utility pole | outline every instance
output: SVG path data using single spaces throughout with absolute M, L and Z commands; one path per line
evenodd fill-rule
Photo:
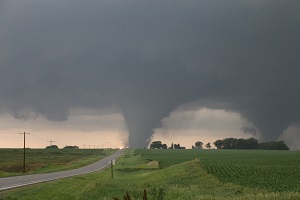
M 111 160 L 111 178 L 115 177 L 113 175 L 113 163 L 114 165 L 113 160 Z
M 52 162 L 52 156 L 51 158 L 52 152 L 52 142 L 56 142 L 52 140 L 46 142 L 50 142 L 50 165 Z
M 52 140 L 46 142 L 50 142 L 50 146 L 52 146 L 52 142 L 56 142 Z
M 23 173 L 25 173 L 25 148 L 26 150 L 25 143 L 25 135 L 27 134 L 31 134 L 29 133 L 23 132 L 25 133 L 20 133 L 18 134 L 23 134 L 24 136 L 24 141 L 23 154 Z

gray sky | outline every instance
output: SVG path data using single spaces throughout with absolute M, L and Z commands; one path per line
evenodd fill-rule
M 201 108 L 217 109 L 238 113 L 241 118 L 249 122 L 260 133 L 263 140 L 276 140 L 289 126 L 299 126 L 300 76 L 300 0 L 256 0 L 250 1 L 230 0 L 226 1 L 212 0 L 190 0 L 142 1 L 138 0 L 64 1 L 29 0 L 25 1 L 0 1 L 0 114 L 11 115 L 18 119 L 37 119 L 40 115 L 50 121 L 62 122 L 67 120 L 72 110 L 82 108 L 96 111 L 100 115 L 122 113 L 129 133 L 129 144 L 134 147 L 146 146 L 155 129 L 162 126 L 161 120 L 169 116 L 171 112 L 181 106 L 188 110 L 194 109 L 196 113 Z

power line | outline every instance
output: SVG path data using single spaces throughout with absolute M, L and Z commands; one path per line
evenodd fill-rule
M 15 130 L 12 130 L 4 128 L 0 128 L 0 132 L 3 133 L 11 134 L 14 133 L 15 135 Z
M 61 143 L 57 141 L 55 142 L 57 143 L 64 146 L 66 144 Z
M 22 138 L 19 136 L 20 137 L 15 137 L 3 136 L 0 135 L 0 137 L 5 138 Z
M 42 140 L 47 141 L 47 139 L 41 137 L 31 134 L 33 136 L 37 138 Z
M 36 143 L 43 144 L 45 144 L 43 142 L 36 140 L 33 138 L 28 138 L 26 139 Z
M 59 144 L 64 146 L 65 144 L 62 143 L 57 141 L 51 141 L 53 140 L 49 141 L 47 141 L 49 140 L 44 138 L 34 135 L 33 136 L 39 139 L 45 141 L 50 142 L 52 142 L 50 141 L 55 142 Z M 53 143 L 50 143 L 50 147 L 52 144 Z

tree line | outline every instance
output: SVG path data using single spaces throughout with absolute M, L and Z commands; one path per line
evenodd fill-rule
M 212 143 L 215 145 L 217 149 L 251 149 L 272 150 L 289 150 L 289 149 L 286 144 L 282 141 L 277 141 L 263 142 L 259 143 L 257 139 L 253 138 L 248 138 L 246 139 L 242 138 L 236 139 L 238 138 L 227 138 L 220 140 L 216 140 L 216 141 Z M 152 149 L 185 149 L 185 147 L 181 147 L 180 144 L 173 144 L 173 142 L 169 148 L 166 144 L 164 144 L 160 141 L 153 141 L 150 145 L 151 150 Z M 192 146 L 193 149 L 203 149 L 203 142 L 199 141 L 195 141 L 195 146 Z M 209 142 L 204 146 L 209 149 L 212 147 L 210 142 Z
M 240 139 L 234 138 L 226 138 L 222 140 L 216 140 L 214 143 L 215 146 L 219 149 L 253 149 L 272 150 L 289 150 L 289 149 L 285 143 L 283 142 L 285 141 L 275 141 L 265 142 L 259 143 L 257 139 L 253 138 L 243 139 L 245 138 L 238 138 Z
M 46 146 L 46 149 L 59 149 L 57 145 L 49 145 L 51 146 Z M 77 146 L 66 146 L 62 149 L 79 149 L 79 147 Z

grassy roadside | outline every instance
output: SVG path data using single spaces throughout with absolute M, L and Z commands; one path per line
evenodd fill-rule
M 237 200 L 256 199 L 300 199 L 300 193 L 294 192 L 271 192 L 265 189 L 247 187 L 238 185 L 231 183 L 225 183 L 221 181 L 216 177 L 207 173 L 207 172 L 202 166 L 200 161 L 196 159 L 173 165 L 160 169 L 159 162 L 153 160 L 149 162 L 148 158 L 140 154 L 136 154 L 136 150 L 128 149 L 126 153 L 118 160 L 115 169 L 113 180 L 110 175 L 110 169 L 86 175 L 69 178 L 8 191 L 0 192 L 0 200 L 15 199 L 95 199 L 112 199 L 116 197 L 123 200 L 124 191 L 128 191 L 132 199 L 142 199 L 144 189 L 147 190 L 148 199 L 158 200 L 165 199 L 209 199 L 222 200 L 233 199 Z
M 53 150 L 45 149 L 26 149 L 26 174 L 46 173 L 59 171 L 68 170 L 81 167 L 90 164 L 99 160 L 115 152 L 115 149 L 51 149 Z M 22 175 L 23 165 L 23 149 L 0 149 L 0 177 L 4 177 Z

